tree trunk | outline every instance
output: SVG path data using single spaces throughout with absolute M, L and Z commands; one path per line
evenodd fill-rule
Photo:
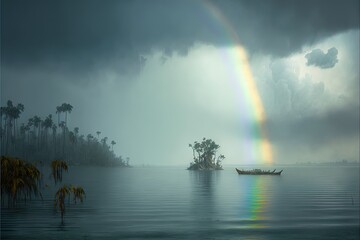
M 41 141 L 41 128 L 39 123 L 38 130 L 38 148 L 40 151 Z
M 5 155 L 9 154 L 8 153 L 9 147 L 9 142 L 11 138 L 11 122 L 9 117 L 7 117 L 7 128 L 6 126 L 7 131 L 6 146 L 5 151 Z
M 65 144 L 66 140 L 65 136 L 66 126 L 64 126 L 63 129 L 63 148 L 62 153 L 63 151 L 62 155 L 64 155 L 61 157 L 65 158 Z

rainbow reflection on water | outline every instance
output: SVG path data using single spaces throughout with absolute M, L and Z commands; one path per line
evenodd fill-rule
M 266 228 L 268 227 L 266 223 L 269 219 L 269 216 L 267 210 L 269 206 L 270 198 L 267 190 L 268 186 L 267 182 L 269 179 L 265 176 L 241 176 L 241 186 L 242 190 L 241 195 L 242 195 L 241 200 L 239 211 L 239 215 L 241 222 L 245 223 L 239 228 Z

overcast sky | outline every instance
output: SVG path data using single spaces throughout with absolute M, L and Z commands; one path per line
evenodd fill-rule
M 229 59 L 223 58 L 234 53 L 237 43 L 226 34 L 226 27 L 211 14 L 209 4 L 213 5 L 225 18 L 235 32 L 249 56 L 249 61 L 267 116 L 266 125 L 274 152 L 274 163 L 291 163 L 303 161 L 316 161 L 359 160 L 359 0 L 299 1 L 257 1 L 179 1 L 156 0 L 152 1 L 78 0 L 49 1 L 45 0 L 22 1 L 16 0 L 1 0 L 1 106 L 9 99 L 26 105 L 21 121 L 37 114 L 43 117 L 50 113 L 55 114 L 55 107 L 66 101 L 74 106 L 70 119 L 70 128 L 78 126 L 82 134 L 100 132 L 118 143 L 113 147 L 117 154 L 130 157 L 133 164 L 148 164 L 187 165 L 193 156 L 187 144 L 205 137 L 211 138 L 221 145 L 220 151 L 227 157 L 223 163 L 238 164 L 257 162 L 262 160 L 246 158 L 248 136 L 241 121 L 249 115 L 240 106 L 244 97 L 241 89 L 235 89 L 229 77 Z

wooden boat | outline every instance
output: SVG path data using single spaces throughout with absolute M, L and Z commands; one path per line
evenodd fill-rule
M 243 175 L 281 175 L 281 174 L 283 170 L 276 172 L 276 169 L 272 171 L 268 170 L 269 171 L 260 170 L 262 169 L 245 170 L 240 170 L 236 168 L 235 168 L 238 173 L 238 174 Z

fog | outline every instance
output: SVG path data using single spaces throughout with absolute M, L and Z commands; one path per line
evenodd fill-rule
M 101 135 L 117 142 L 113 149 L 117 154 L 130 157 L 132 165 L 188 165 L 193 156 L 188 144 L 205 137 L 213 139 L 221 146 L 220 152 L 226 156 L 224 164 L 237 164 L 262 162 L 258 159 L 247 159 L 247 137 L 249 113 L 243 106 L 245 92 L 229 76 L 229 59 L 223 57 L 225 53 L 235 52 L 235 44 L 213 33 L 211 28 L 201 31 L 212 19 L 202 20 L 204 2 L 174 2 L 156 1 L 152 4 L 146 1 L 135 1 L 130 4 L 108 1 L 87 3 L 83 11 L 84 1 L 45 3 L 41 1 L 32 1 L 27 8 L 18 6 L 22 1 L 2 1 L 1 107 L 10 99 L 15 103 L 22 102 L 26 107 L 19 121 L 24 122 L 35 114 L 45 117 L 49 113 L 55 114 L 55 107 L 66 101 L 75 107 L 69 116 L 69 128 L 79 127 L 83 135 L 101 130 Z M 325 162 L 345 159 L 355 161 L 359 160 L 359 17 L 357 1 L 300 3 L 294 8 L 275 1 L 271 6 L 260 2 L 214 1 L 216 5 L 233 25 L 249 55 L 249 62 L 267 114 L 266 125 L 274 152 L 274 163 L 293 163 L 305 161 Z M 309 54 L 322 52 L 321 61 L 326 61 L 324 55 L 332 48 L 337 49 L 336 60 L 332 59 L 330 65 L 320 61 L 315 56 L 311 65 L 307 64 Z M 315 18 L 316 9 L 326 9 L 319 18 Z M 268 6 L 272 11 L 264 13 Z M 333 17 L 338 15 L 335 25 Z M 266 22 L 272 23 L 267 26 L 262 26 Z M 246 80 L 239 77 L 238 81 Z

